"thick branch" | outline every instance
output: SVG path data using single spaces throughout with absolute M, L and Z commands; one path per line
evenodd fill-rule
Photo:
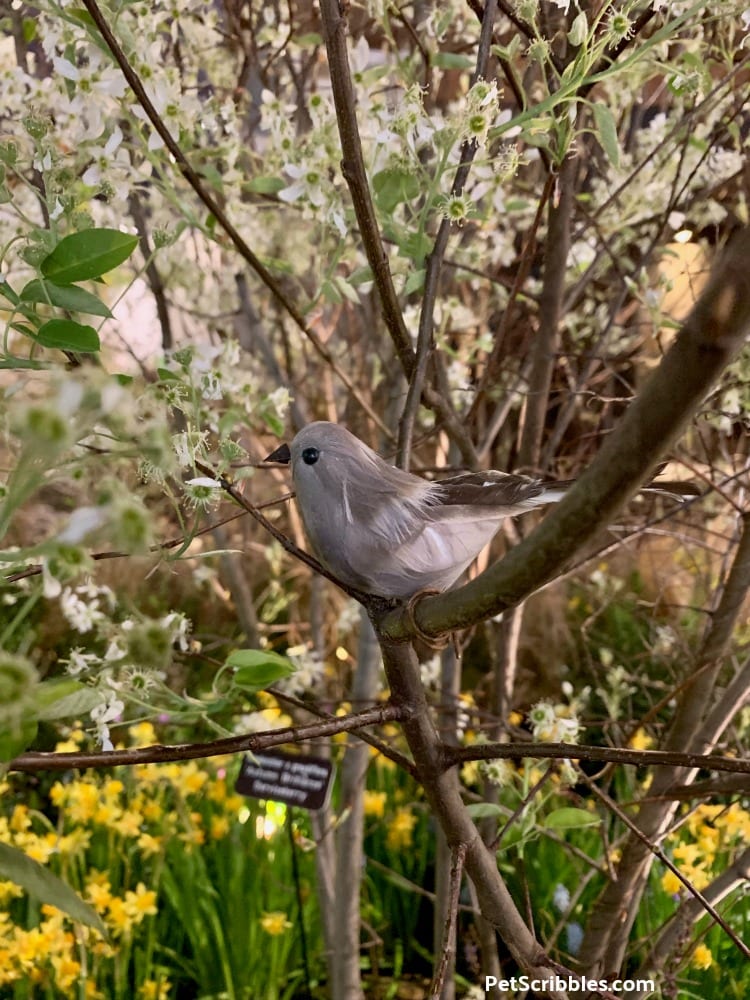
M 745 229 L 733 240 L 715 268 L 711 280 L 655 373 L 629 408 L 619 426 L 605 442 L 598 456 L 562 501 L 523 542 L 474 581 L 455 592 L 425 599 L 416 609 L 416 620 L 421 630 L 430 635 L 467 627 L 515 604 L 558 574 L 579 550 L 609 523 L 615 513 L 647 478 L 662 455 L 670 449 L 715 382 L 740 349 L 750 325 L 750 229 Z M 382 633 L 393 639 L 404 639 L 411 633 L 407 613 L 398 610 L 381 623 Z
M 455 768 L 446 769 L 445 751 L 432 722 L 413 649 L 407 643 L 393 643 L 381 640 L 385 667 L 394 702 L 406 707 L 408 717 L 403 720 L 403 731 L 413 756 L 418 775 L 434 814 L 441 826 L 451 849 L 465 851 L 465 869 L 474 884 L 483 916 L 497 928 L 511 953 L 522 969 L 541 978 L 549 975 L 552 964 L 522 918 L 498 869 L 495 858 L 483 842 L 462 801 L 459 778 Z

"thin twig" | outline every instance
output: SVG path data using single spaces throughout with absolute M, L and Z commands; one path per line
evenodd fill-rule
M 428 1000 L 439 1000 L 443 989 L 446 973 L 456 949 L 456 931 L 460 892 L 464 862 L 467 850 L 467 844 L 462 842 L 454 846 L 451 853 L 450 886 L 448 905 L 448 912 L 443 933 L 443 938 L 439 962 L 436 968 L 428 996 Z
M 315 572 L 325 577 L 335 584 L 352 598 L 367 606 L 373 601 L 373 596 L 364 593 L 340 581 L 312 556 L 300 548 L 271 522 L 261 514 L 259 508 L 249 502 L 234 486 L 230 481 L 223 476 L 217 475 L 215 471 L 201 462 L 196 461 L 196 467 L 206 475 L 218 481 L 225 492 L 260 524 L 284 549 L 288 553 L 302 562 Z
M 397 463 L 402 468 L 408 468 L 411 451 L 414 426 L 430 359 L 434 348 L 434 313 L 443 261 L 450 233 L 451 221 L 447 216 L 441 220 L 433 247 L 427 259 L 424 288 L 417 341 L 416 363 L 411 373 L 408 391 L 399 426 L 398 454 Z M 492 36 L 497 9 L 497 0 L 486 0 L 482 16 L 482 22 L 475 70 L 471 79 L 472 86 L 486 75 L 489 59 Z M 460 159 L 451 188 L 451 198 L 460 195 L 464 190 L 478 146 L 474 139 L 463 142 L 461 149 Z
M 291 302 L 275 278 L 245 241 L 217 200 L 207 191 L 199 175 L 193 168 L 151 101 L 138 75 L 133 68 L 95 0 L 82 0 L 86 8 L 151 124 L 164 143 L 186 181 L 213 216 L 229 238 L 237 251 L 250 266 L 278 303 L 307 338 L 321 357 L 343 383 L 356 401 L 384 432 L 391 434 L 379 415 L 357 389 L 351 380 L 306 321 L 299 309 Z
M 384 250 L 368 184 L 356 115 L 356 99 L 353 87 L 346 43 L 346 21 L 342 14 L 338 0 L 321 0 L 320 9 L 324 30 L 330 77 L 342 151 L 342 172 L 350 191 L 363 245 L 381 301 L 385 321 L 404 372 L 408 378 L 414 368 L 415 360 L 410 336 L 405 324 L 393 282 L 387 255 Z
M 684 876 L 658 845 L 653 843 L 627 815 L 609 795 L 597 786 L 595 782 L 580 768 L 578 768 L 579 777 L 589 788 L 592 792 L 649 850 L 656 857 L 674 874 L 701 906 L 724 931 L 730 938 L 746 959 L 750 959 L 750 949 L 699 890 Z
M 383 756 L 414 777 L 416 773 L 413 762 L 407 757 L 382 740 L 368 733 L 358 732 L 357 736 Z M 272 686 L 269 690 L 275 699 L 281 703 L 306 711 L 321 719 L 330 720 L 341 718 L 325 711 L 316 705 L 285 693 Z
M 750 774 L 750 759 L 745 759 L 707 754 L 681 753 L 674 751 L 640 750 L 617 747 L 605 747 L 575 744 L 555 743 L 512 742 L 476 744 L 460 747 L 446 746 L 444 753 L 448 766 L 464 764 L 469 761 L 532 758 L 567 759 L 612 762 L 644 767 L 661 767 L 698 768 L 706 770 Z
M 245 516 L 246 510 L 241 512 L 235 513 L 194 532 L 189 539 L 184 535 L 150 546 L 148 552 L 155 553 L 166 551 L 190 543 L 196 538 L 209 533 L 233 521 Z M 35 564 L 5 577 L 6 583 L 12 583 L 41 574 L 43 570 L 42 564 Z M 92 553 L 87 557 L 95 561 L 100 561 L 123 558 L 133 558 L 135 554 L 123 551 L 104 551 Z M 292 491 L 272 500 L 264 502 L 255 506 L 256 511 L 262 510 L 287 501 L 295 496 Z
M 208 742 L 171 745 L 155 745 L 125 750 L 62 753 L 54 752 L 25 752 L 8 763 L 8 770 L 27 772 L 56 771 L 190 760 L 247 752 L 260 752 L 271 747 L 325 738 L 344 732 L 355 731 L 363 727 L 401 721 L 405 714 L 404 709 L 393 704 L 386 704 L 344 717 L 258 733 L 228 737 Z

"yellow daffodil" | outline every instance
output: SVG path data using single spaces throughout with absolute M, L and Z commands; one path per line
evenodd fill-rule
M 693 952 L 691 959 L 691 965 L 696 968 L 704 970 L 710 968 L 713 963 L 713 954 L 705 944 L 701 943 L 696 946 Z
M 364 791 L 364 813 L 366 817 L 383 818 L 387 796 L 385 792 L 379 791 L 368 791 Z
M 398 809 L 394 817 L 389 825 L 386 840 L 388 847 L 393 850 L 396 850 L 410 846 L 413 839 L 413 830 L 417 822 L 417 817 L 410 809 L 403 807 Z
M 278 936 L 282 934 L 293 926 L 284 912 L 280 911 L 265 912 L 260 918 L 260 924 L 263 930 L 268 934 L 272 936 Z

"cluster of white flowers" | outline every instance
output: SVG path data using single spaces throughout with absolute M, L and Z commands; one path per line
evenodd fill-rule
M 320 654 L 303 646 L 296 646 L 287 650 L 286 655 L 295 666 L 295 673 L 278 681 L 276 685 L 280 691 L 293 696 L 298 697 L 308 692 L 318 691 L 325 676 L 326 664 Z
M 528 716 L 532 729 L 532 734 L 535 740 L 546 742 L 577 743 L 581 726 L 579 719 L 574 715 L 570 714 L 570 707 L 563 704 L 553 704 L 547 701 L 540 701 L 533 706 L 529 712 Z
M 517 779 L 518 774 L 512 762 L 503 758 L 490 760 L 481 761 L 479 765 L 479 771 L 483 778 L 491 784 L 501 788 L 510 786 Z
M 107 585 L 99 586 L 91 582 L 87 582 L 74 588 L 68 587 L 63 588 L 60 598 L 61 611 L 71 627 L 80 633 L 88 633 L 109 620 L 115 601 L 114 593 Z

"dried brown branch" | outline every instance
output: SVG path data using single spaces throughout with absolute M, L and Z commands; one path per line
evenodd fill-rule
M 474 744 L 460 747 L 446 747 L 444 753 L 450 764 L 463 764 L 469 761 L 503 759 L 519 760 L 525 758 L 550 759 L 568 759 L 598 761 L 644 767 L 698 768 L 746 775 L 750 775 L 750 760 L 735 757 L 653 750 L 637 750 L 625 748 L 556 743 L 510 742 Z

